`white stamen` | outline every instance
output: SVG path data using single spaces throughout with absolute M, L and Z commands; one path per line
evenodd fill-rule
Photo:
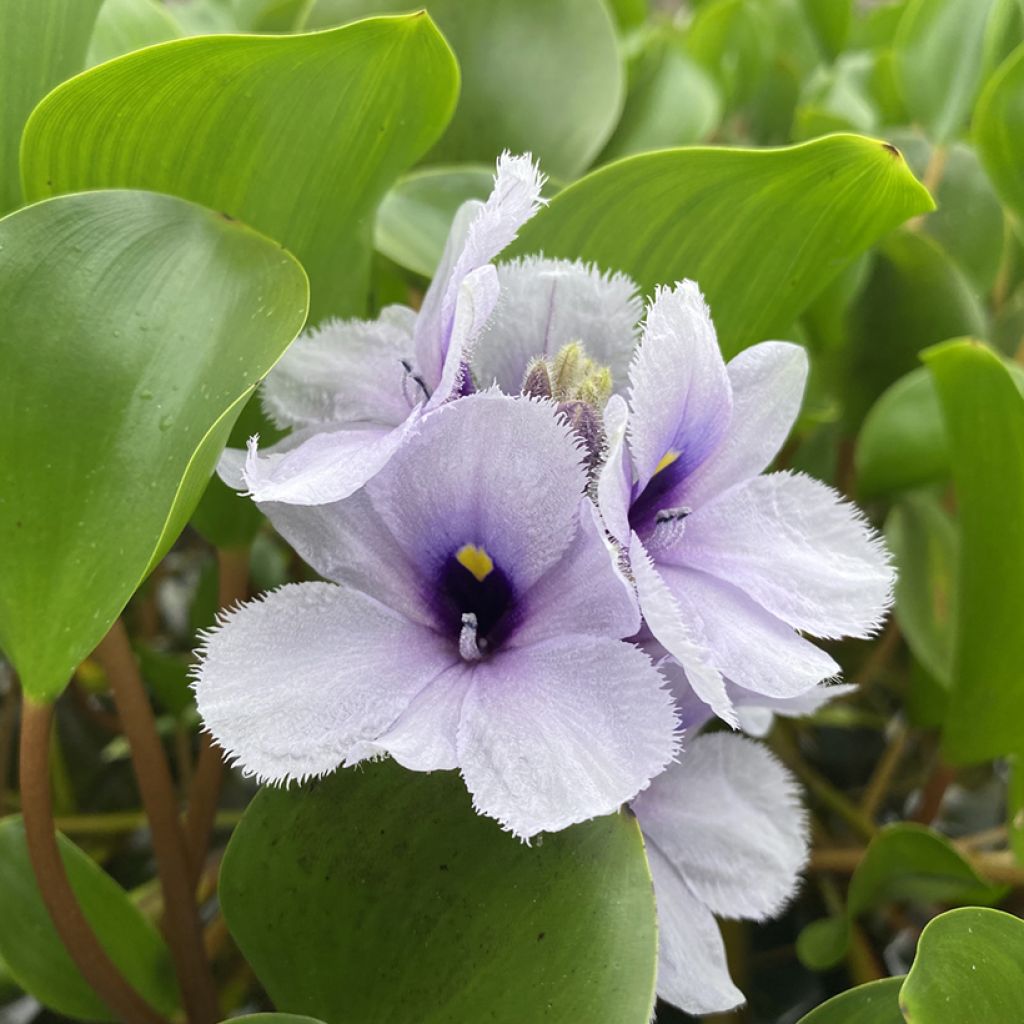
M 483 654 L 480 648 L 477 635 L 478 625 L 477 616 L 473 613 L 463 613 L 462 618 L 462 627 L 459 640 L 459 652 L 463 660 L 470 661 L 477 661 L 483 659 Z

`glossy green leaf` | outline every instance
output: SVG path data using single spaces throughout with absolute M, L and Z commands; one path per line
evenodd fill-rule
M 914 963 L 902 987 L 900 1001 L 904 1016 L 910 1024 L 1005 1024 L 1024 1020 L 1024 921 L 1002 911 L 972 907 L 949 911 L 932 920 L 921 934 Z
M 36 110 L 26 128 L 22 164 L 26 193 L 33 198 L 79 189 L 103 187 L 146 188 L 175 194 L 237 217 L 281 242 L 298 256 L 311 278 L 311 317 L 364 313 L 369 279 L 373 211 L 391 183 L 435 141 L 448 119 L 455 99 L 457 71 L 452 54 L 428 16 L 367 20 L 335 31 L 295 36 L 214 36 L 177 40 L 129 55 L 85 73 L 51 93 Z
M 485 199 L 493 186 L 493 167 L 462 165 L 449 167 L 433 167 L 413 172 L 400 180 L 385 197 L 378 210 L 375 231 L 375 245 L 380 252 L 396 263 L 424 277 L 432 277 L 441 256 L 454 215 L 461 203 L 471 198 Z
M 853 0 L 800 0 L 805 16 L 824 52 L 831 59 L 837 57 L 843 49 L 850 31 L 853 15 Z
M 475 812 L 461 780 L 455 772 L 409 773 L 389 761 L 344 771 L 299 789 L 263 789 L 232 836 L 222 869 L 220 891 L 224 914 L 235 939 L 278 1009 L 318 1016 L 335 1024 L 367 1024 L 415 1020 L 420 1024 L 479 1024 L 482 1015 L 495 1024 L 520 1024 L 525 1021 L 586 1021 L 590 1024 L 648 1024 L 653 1001 L 656 941 L 651 882 L 636 821 L 614 814 L 524 845 Z
M 1015 50 L 990 78 L 978 102 L 973 121 L 973 137 L 979 154 L 987 172 L 1003 201 L 1014 210 L 1018 217 L 1024 218 L 1024 44 Z
M 140 48 L 180 37 L 184 32 L 167 8 L 155 0 L 104 0 L 98 16 L 89 46 L 87 64 L 92 66 Z
M 858 437 L 855 458 L 859 496 L 867 498 L 920 486 L 948 478 L 950 471 L 949 445 L 936 392 L 927 368 L 919 367 L 901 377 L 884 391 L 868 412 Z
M 176 198 L 150 193 L 108 191 L 62 197 L 21 210 L 0 221 L 4 266 L 0 286 L 0 363 L 0 546 L 5 561 L 0 578 L 0 644 L 17 668 L 27 693 L 40 700 L 62 691 L 73 669 L 101 639 L 153 563 L 177 535 L 201 494 L 238 409 L 303 325 L 308 292 L 305 276 L 293 257 L 244 225 Z
M 668 25 L 660 25 L 640 36 L 628 60 L 628 90 L 622 115 L 613 135 L 601 155 L 604 162 L 646 150 L 694 144 L 705 140 L 717 127 L 722 111 L 722 103 L 715 81 L 685 50 L 682 34 L 678 28 Z
M 849 923 L 870 909 L 893 902 L 910 903 L 959 903 L 989 904 L 998 901 L 1006 892 L 1005 887 L 993 885 L 984 880 L 946 838 L 924 826 L 904 822 L 887 826 L 872 840 L 850 881 L 845 915 L 811 923 L 800 936 L 797 948 L 802 960 L 813 969 L 822 970 L 833 966 L 845 956 L 849 938 Z
M 999 37 L 1006 29 L 1012 0 L 911 0 L 899 24 L 894 45 L 897 73 L 908 109 L 913 119 L 924 126 L 933 140 L 939 143 L 949 143 L 965 126 L 984 79 L 985 72 Z
M 786 332 L 819 291 L 855 257 L 905 219 L 930 208 L 931 200 L 900 157 L 885 144 L 856 136 L 840 135 L 788 148 L 769 150 L 692 148 L 637 155 L 599 169 L 565 189 L 526 225 L 511 251 L 521 253 L 544 251 L 548 256 L 590 259 L 605 268 L 629 272 L 645 292 L 688 276 L 698 282 L 708 298 L 724 352 L 731 355 L 750 344 Z
M 853 988 L 830 999 L 800 1019 L 799 1024 L 905 1024 L 899 1005 L 899 993 L 904 980 L 901 976 L 867 983 Z
M 963 273 L 937 243 L 918 232 L 904 231 L 892 235 L 879 246 L 869 281 L 851 310 L 849 343 L 845 356 L 840 388 L 848 424 L 857 426 L 880 394 L 898 379 L 919 366 L 920 350 L 949 338 L 967 334 L 982 336 L 986 333 L 986 311 Z
M 0 5 L 0 215 L 21 204 L 22 192 L 18 160 L 19 146 L 25 122 L 40 99 L 54 87 L 83 68 L 93 28 L 102 0 L 5 0 Z
M 906 496 L 894 506 L 886 522 L 885 535 L 898 572 L 895 590 L 895 614 L 902 633 L 914 656 L 935 679 L 949 687 L 952 664 L 952 643 L 956 622 L 959 540 L 955 522 L 934 495 L 925 492 Z
M 457 55 L 462 74 L 462 91 L 452 123 L 428 158 L 431 163 L 473 162 L 491 164 L 503 149 L 532 152 L 548 175 L 570 180 L 591 164 L 615 127 L 623 101 L 624 83 L 614 23 L 603 0 L 489 0 L 485 3 L 462 0 L 431 0 L 428 8 Z M 372 14 L 410 10 L 415 5 L 401 0 L 315 0 L 304 23 L 306 29 L 322 28 Z
M 1018 527 L 1024 520 L 1024 399 L 1001 358 L 985 345 L 969 340 L 958 340 L 931 349 L 923 356 L 935 381 L 951 445 L 953 472 L 961 526 L 960 614 L 954 652 L 953 686 L 943 740 L 947 756 L 955 762 L 978 761 L 1020 751 L 1024 704 L 1024 578 L 1024 532 Z
M 111 1021 L 116 1020 L 76 969 L 53 925 L 36 884 L 29 857 L 21 817 L 9 817 L 0 821 L 0 952 L 14 980 L 46 1006 L 67 1017 L 88 1021 Z M 173 1014 L 180 1004 L 170 953 L 156 928 L 141 914 L 124 890 L 77 846 L 59 834 L 58 843 L 69 879 L 84 913 L 111 959 L 140 994 L 153 1006 L 167 1015 Z

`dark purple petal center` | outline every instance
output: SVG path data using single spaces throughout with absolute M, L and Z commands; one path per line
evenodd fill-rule
M 516 620 L 516 594 L 508 576 L 479 549 L 486 563 L 467 566 L 464 548 L 450 554 L 441 567 L 435 593 L 435 605 L 442 629 L 458 643 L 467 615 L 475 616 L 477 645 L 485 655 L 497 648 L 510 635 Z

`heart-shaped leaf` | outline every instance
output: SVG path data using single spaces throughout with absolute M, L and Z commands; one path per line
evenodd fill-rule
M 17 982 L 43 1004 L 65 1016 L 85 1021 L 115 1021 L 114 1017 L 79 973 L 58 935 L 38 889 L 28 853 L 21 817 L 9 817 L 0 822 L 0 955 Z M 111 959 L 134 987 L 152 1006 L 171 1016 L 181 1003 L 169 952 L 156 928 L 141 914 L 125 891 L 76 845 L 60 834 L 57 839 L 71 885 L 86 917 Z
M 502 150 L 531 151 L 548 174 L 565 179 L 574 178 L 593 161 L 614 128 L 622 104 L 624 83 L 614 24 L 603 0 L 488 0 L 484 3 L 464 0 L 430 0 L 429 9 L 458 57 L 462 78 L 462 92 L 451 124 L 428 158 L 431 163 L 478 162 L 491 164 Z M 306 29 L 324 28 L 369 15 L 407 11 L 411 5 L 403 0 L 314 0 L 303 25 Z
M 586 1021 L 590 1024 L 647 1024 L 653 1004 L 656 945 L 653 895 L 639 830 L 634 819 L 615 814 L 545 837 L 530 848 L 474 813 L 461 779 L 453 772 L 414 773 L 386 761 L 337 774 L 298 790 L 264 789 L 251 804 L 230 842 L 222 870 L 219 895 L 232 934 L 276 1005 L 286 1011 L 312 1014 L 336 1024 L 373 1024 L 415 1020 L 419 1024 L 520 1024 L 525 1021 Z
M 800 1019 L 799 1024 L 905 1024 L 899 1005 L 899 994 L 903 981 L 902 977 L 883 979 L 858 986 L 830 999 Z
M 904 1018 L 912 1024 L 1006 1024 L 1024 1020 L 1024 921 L 1007 913 L 991 909 L 971 907 L 949 911 L 932 920 L 922 932 L 915 960 L 899 994 Z
M 512 251 L 520 254 L 542 250 L 550 257 L 585 258 L 606 269 L 629 272 L 645 292 L 688 276 L 698 282 L 707 296 L 725 354 L 730 355 L 755 342 L 786 332 L 815 296 L 852 259 L 908 217 L 932 208 L 931 200 L 896 150 L 883 143 L 852 135 L 839 135 L 788 148 L 762 150 L 687 148 L 636 155 L 592 172 L 561 192 L 525 226 Z
M 35 106 L 48 91 L 83 68 L 93 28 L 102 0 L 5 0 L 0 6 L 0 215 L 20 204 L 22 195 L 18 158 L 21 135 L 26 121 Z
M 0 644 L 20 672 L 25 690 L 39 701 L 60 693 L 74 669 L 101 639 L 153 563 L 174 540 L 198 500 L 241 405 L 303 325 L 308 293 L 303 271 L 288 252 L 236 221 L 173 197 L 150 193 L 107 191 L 61 197 L 21 210 L 0 221 L 4 266 L 0 286 L 0 364 L 0 552 Z
M 153 189 L 183 197 L 238 218 L 281 242 L 300 258 L 312 282 L 311 318 L 364 313 L 368 287 L 374 210 L 390 184 L 438 138 L 454 106 L 458 74 L 452 54 L 428 16 L 423 14 L 368 20 L 332 31 L 294 36 L 216 36 L 182 39 L 130 54 L 85 73 L 52 92 L 34 112 L 25 131 L 21 160 L 26 193 L 31 199 L 81 189 L 117 187 Z

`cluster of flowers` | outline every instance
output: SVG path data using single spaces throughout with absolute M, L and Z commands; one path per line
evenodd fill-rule
M 792 779 L 757 742 L 730 731 L 696 734 L 714 716 L 757 735 L 775 714 L 804 714 L 839 692 L 836 662 L 804 637 L 866 636 L 877 628 L 891 598 L 892 574 L 883 545 L 854 507 L 821 483 L 795 473 L 761 474 L 777 454 L 799 411 L 808 366 L 802 348 L 778 341 L 754 345 L 725 365 L 705 301 L 692 281 L 659 290 L 644 315 L 632 281 L 579 263 L 533 258 L 492 264 L 538 207 L 543 179 L 530 157 L 501 157 L 492 195 L 458 210 L 441 264 L 419 311 L 391 306 L 374 322 L 330 322 L 300 338 L 264 383 L 264 408 L 291 435 L 270 450 L 226 453 L 220 473 L 255 498 L 276 528 L 326 581 L 288 585 L 228 613 L 206 637 L 194 685 L 205 726 L 242 770 L 268 782 L 299 780 L 387 754 L 411 770 L 459 769 L 478 810 L 523 839 L 630 806 L 643 829 L 656 888 L 661 936 L 659 996 L 693 1013 L 727 1010 L 743 1001 L 729 976 L 714 915 L 758 919 L 778 911 L 794 889 L 806 852 L 805 818 Z

